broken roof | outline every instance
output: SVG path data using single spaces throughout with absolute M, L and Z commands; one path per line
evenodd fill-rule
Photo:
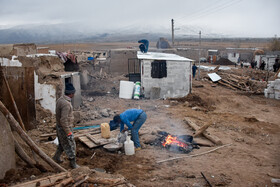
M 180 55 L 166 53 L 152 52 L 143 53 L 139 51 L 137 51 L 137 58 L 140 59 L 158 60 L 164 60 L 181 61 L 187 61 L 191 62 L 194 61 L 194 60 L 187 58 L 179 56 Z

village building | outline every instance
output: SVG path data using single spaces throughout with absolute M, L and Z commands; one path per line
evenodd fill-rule
M 159 98 L 178 97 L 182 97 L 188 95 L 191 91 L 191 80 L 192 82 L 191 73 L 191 68 L 193 60 L 173 54 L 161 53 L 152 52 L 144 53 L 138 52 L 137 57 L 141 62 L 141 83 L 145 93 L 145 97 Z

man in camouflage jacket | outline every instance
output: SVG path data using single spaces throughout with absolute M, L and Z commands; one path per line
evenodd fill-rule
M 56 127 L 57 135 L 59 142 L 56 152 L 53 158 L 57 163 L 62 163 L 62 161 L 60 157 L 64 150 L 67 156 L 70 161 L 70 167 L 75 168 L 79 167 L 76 162 L 76 146 L 74 138 L 72 126 L 74 121 L 73 110 L 71 103 L 71 98 L 73 98 L 76 90 L 75 89 L 71 83 L 67 83 L 65 86 L 65 94 L 57 100 L 56 105 Z

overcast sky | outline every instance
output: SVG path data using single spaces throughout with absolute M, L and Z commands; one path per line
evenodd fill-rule
M 280 0 L 137 0 L 46 0 L 0 0 L 0 28 L 6 28 L 11 26 L 33 24 L 53 24 L 70 23 L 74 27 L 68 29 L 81 28 L 88 28 L 88 31 L 93 29 L 99 32 L 126 32 L 137 31 L 146 32 L 159 31 L 167 33 L 171 31 L 171 19 L 174 18 L 175 34 L 190 35 L 196 35 L 201 30 L 202 36 L 210 36 L 221 35 L 231 37 L 269 37 L 280 36 Z

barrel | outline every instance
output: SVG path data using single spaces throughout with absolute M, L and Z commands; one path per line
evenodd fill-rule
M 120 85 L 119 98 L 130 99 L 132 99 L 134 86 L 134 82 L 126 81 L 120 81 Z

